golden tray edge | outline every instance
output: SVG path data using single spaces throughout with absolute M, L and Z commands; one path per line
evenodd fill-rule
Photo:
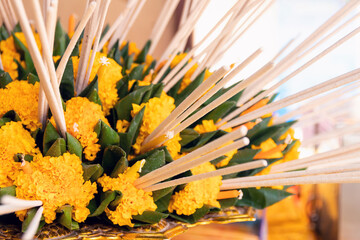
M 147 227 L 137 228 L 127 231 L 116 226 L 101 224 L 81 225 L 80 230 L 74 231 L 70 231 L 57 224 L 48 225 L 42 229 L 41 233 L 36 237 L 39 239 L 50 239 L 73 240 L 77 240 L 81 239 L 88 240 L 100 240 L 104 239 L 119 240 L 126 240 L 130 239 L 143 240 L 155 239 L 159 240 L 164 239 L 169 239 L 179 235 L 191 228 L 201 225 L 205 225 L 213 223 L 220 224 L 236 223 L 240 222 L 255 221 L 255 210 L 252 208 L 236 207 L 232 207 L 219 212 L 207 214 L 206 216 L 194 224 L 190 224 L 172 220 L 163 220 L 157 224 L 152 225 Z M 0 224 L 0 239 L 21 239 L 21 234 L 19 231 L 19 227 Z

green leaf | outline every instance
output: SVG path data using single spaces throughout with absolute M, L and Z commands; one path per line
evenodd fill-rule
M 148 173 L 165 165 L 165 154 L 164 150 L 159 150 L 155 152 L 147 158 L 145 163 L 140 174 L 140 176 L 146 175 Z
M 151 86 L 145 86 L 143 87 L 138 89 L 132 92 L 125 97 L 120 100 L 114 107 L 116 111 L 117 119 L 120 120 L 126 120 L 130 122 L 131 120 L 131 116 L 132 104 L 136 104 L 140 105 L 142 101 L 143 97 L 147 91 L 151 90 Z
M 63 212 L 59 218 L 59 223 L 65 227 L 70 230 L 74 230 L 79 229 L 79 227 L 78 223 L 72 220 L 72 206 L 68 205 L 65 205 L 60 208 L 61 209 L 59 210 Z
M 156 65 L 157 61 L 155 60 L 154 59 L 151 63 L 146 69 L 143 73 L 143 78 L 149 74 L 150 72 L 150 70 L 154 69 Z
M 198 148 L 215 139 L 224 135 L 225 134 L 227 134 L 228 133 L 222 130 L 216 130 L 218 131 L 214 131 L 201 134 L 199 138 L 198 137 L 195 141 L 189 142 L 191 143 L 187 145 L 182 147 L 181 151 L 184 152 L 189 152 L 193 151 Z
M 89 217 L 93 217 L 98 216 L 104 212 L 104 211 L 112 201 L 116 199 L 117 193 L 114 191 L 108 191 L 104 193 L 102 193 L 101 198 L 101 202 L 100 204 L 94 212 L 89 215 Z
M 200 121 L 205 120 L 213 120 L 215 124 L 219 119 L 224 117 L 225 116 L 236 106 L 236 102 L 232 101 L 227 101 L 217 107 L 209 113 L 204 116 Z
M 218 200 L 221 206 L 221 209 L 225 209 L 230 207 L 235 206 L 236 202 L 237 204 L 238 198 L 230 198 L 228 199 L 224 199 Z
M 186 98 L 204 81 L 205 73 L 206 72 L 205 69 L 194 79 L 195 80 L 191 82 L 181 93 L 176 96 L 175 97 L 175 105 L 177 106 Z
M 146 61 L 146 57 L 148 52 L 151 45 L 151 40 L 148 40 L 145 44 L 142 50 L 138 55 L 135 61 L 135 63 L 136 63 L 140 64 L 145 62 Z
M 83 173 L 84 182 L 85 181 L 91 180 L 93 182 L 97 180 L 103 174 L 104 170 L 100 164 L 90 164 L 82 163 Z
M 13 185 L 13 186 L 4 187 L 0 188 L 0 199 L 3 196 L 8 195 L 12 196 L 16 196 L 16 186 Z
M 73 61 L 70 59 L 67 63 L 65 68 L 64 73 L 61 80 L 60 87 L 60 91 L 62 98 L 66 101 L 74 97 L 75 93 L 74 82 L 73 65 Z M 60 60 L 56 63 L 59 64 Z
M 87 98 L 91 95 L 94 90 L 97 91 L 98 91 L 98 76 L 96 75 L 95 77 L 88 85 L 79 95 L 79 97 L 87 97 Z
M 58 138 L 52 145 L 46 153 L 45 156 L 58 157 L 63 155 L 66 151 L 66 143 L 64 139 L 62 138 Z
M 115 211 L 116 207 L 120 204 L 121 198 L 122 200 L 123 195 L 121 191 L 115 190 L 116 196 L 114 200 L 109 204 L 108 208 L 111 210 Z
M 210 209 L 210 207 L 206 205 L 205 205 L 201 208 L 197 209 L 195 213 L 189 216 L 184 215 L 170 214 L 171 217 L 177 220 L 188 223 L 193 224 L 198 221 L 208 213 Z
M 172 193 L 175 188 L 175 185 L 174 187 L 170 187 L 154 191 L 152 195 L 153 197 L 154 202 L 155 202 L 164 197 L 170 193 Z
M 102 106 L 102 103 L 98 94 L 98 91 L 96 90 L 92 90 L 92 91 L 87 97 L 90 101 L 95 103 L 101 106 Z
M 263 142 L 270 138 L 274 138 L 276 140 L 275 141 L 291 127 L 294 123 L 294 121 L 290 121 L 292 122 L 286 122 L 278 125 L 274 125 L 263 129 L 261 130 L 255 135 L 250 139 L 250 142 L 254 145 L 258 146 L 259 145 Z
M 8 84 L 13 81 L 8 72 L 4 72 L 0 73 L 0 88 L 5 88 L 7 84 Z
M 29 225 L 33 219 L 35 215 L 38 210 L 38 208 L 32 208 L 27 211 L 25 219 L 22 224 L 22 228 L 21 231 L 24 232 L 26 231 Z M 39 231 L 44 225 L 45 223 L 43 215 L 41 218 L 41 222 L 40 223 L 37 231 Z
M 133 63 L 134 54 L 133 54 L 129 56 L 124 59 L 124 62 L 122 71 L 122 75 L 126 75 L 126 70 L 131 69 L 131 67 Z
M 5 27 L 3 26 L 1 26 L 0 29 L 0 40 L 5 40 L 10 37 L 9 36 L 9 35 Z
M 154 224 L 160 222 L 161 219 L 166 218 L 167 218 L 169 214 L 166 214 L 155 211 L 144 211 L 142 215 L 134 215 L 133 218 L 134 219 L 138 221 L 145 222 L 145 223 Z
M 173 160 L 166 146 L 162 146 L 162 147 L 157 148 L 149 151 L 141 155 L 136 156 L 135 158 L 131 159 L 131 162 L 135 162 L 144 159 L 146 159 L 151 155 L 160 150 L 163 150 L 165 154 L 165 161 L 168 163 L 172 162 Z
M 142 80 L 142 76 L 144 67 L 144 65 L 140 65 L 136 67 L 130 72 L 129 77 L 130 80 Z
M 71 134 L 67 133 L 66 134 L 66 146 L 69 153 L 77 155 L 80 159 L 81 161 L 82 159 L 82 151 L 83 149 L 81 143 L 74 137 Z
M 7 112 L 1 117 L 3 118 L 7 118 L 11 120 L 12 121 L 16 122 L 21 121 L 20 117 L 19 116 L 14 110 L 11 110 Z
M 160 98 L 161 95 L 163 91 L 164 87 L 165 86 L 161 83 L 156 83 L 158 84 L 153 85 L 153 90 L 150 98 L 154 98 L 155 97 Z
M 117 174 L 122 173 L 127 169 L 128 165 L 126 154 L 124 150 L 117 146 L 109 146 L 105 148 L 102 159 L 102 165 L 106 174 L 110 176 Z
M 124 151 L 128 154 L 129 154 L 131 147 L 136 141 L 137 136 L 138 136 L 145 110 L 145 107 L 143 107 L 141 111 L 137 114 L 136 114 L 131 122 L 129 127 L 127 133 L 121 133 L 119 134 L 120 138 L 120 145 Z
M 117 92 L 119 99 L 121 99 L 126 96 L 129 92 L 128 91 L 128 86 L 129 78 L 130 77 L 126 76 L 124 77 L 120 80 L 117 82 L 116 86 Z
M 30 54 L 28 50 L 24 44 L 17 38 L 15 34 L 13 34 L 14 42 L 16 47 L 23 53 L 26 66 L 26 69 L 28 72 L 35 73 L 35 68 Z
M 14 59 L 13 59 L 14 61 L 17 65 L 18 79 L 21 80 L 26 80 L 27 77 L 30 72 L 29 71 L 24 69 L 24 68 L 18 60 Z
M 62 29 L 61 25 L 60 20 L 58 20 L 56 25 L 54 41 L 53 51 L 53 55 L 56 56 L 62 56 L 64 53 L 68 43 L 67 42 L 67 36 L 66 32 Z
M 181 146 L 185 146 L 189 143 L 193 141 L 199 137 L 200 137 L 200 134 L 198 132 L 191 128 L 186 128 L 188 129 L 184 129 L 180 134 L 181 140 L 180 142 Z
M 267 128 L 268 128 L 269 123 L 271 119 L 272 118 L 267 118 L 263 119 L 260 123 L 256 124 L 253 128 L 248 131 L 247 136 L 250 140 L 250 142 L 252 141 L 259 132 Z
M 28 77 L 27 75 L 27 80 L 29 83 L 34 85 L 36 82 L 39 82 L 39 80 L 38 76 L 35 75 L 31 73 L 29 73 Z
M 100 119 L 98 123 L 95 127 L 95 130 L 97 133 L 96 129 L 98 129 L 99 127 L 98 125 L 100 125 L 100 132 L 99 131 L 98 137 L 99 141 L 97 142 L 100 144 L 103 149 L 111 145 L 118 145 L 120 141 L 120 138 L 117 132 Z
M 238 164 L 241 164 L 253 161 L 254 156 L 261 151 L 261 149 L 257 149 L 259 150 L 248 148 L 244 148 L 246 149 L 241 149 L 235 154 L 234 155 L 226 167 L 234 166 Z M 236 177 L 245 176 L 249 176 L 253 170 L 247 170 L 249 171 L 244 171 L 237 173 L 227 175 L 223 176 L 223 179 L 230 179 Z
M 43 152 L 46 153 L 47 153 L 50 148 L 57 139 L 61 137 L 54 126 L 53 126 L 51 122 L 49 121 L 46 127 L 44 132 L 43 143 Z
M 248 206 L 253 207 L 257 209 L 263 209 L 276 203 L 287 197 L 292 195 L 293 194 L 286 191 L 276 189 L 268 188 L 254 189 L 256 188 L 249 188 L 247 189 L 242 189 L 243 193 L 244 194 L 242 199 L 238 201 L 236 205 L 239 206 Z
M 164 212 L 168 211 L 168 207 L 172 196 L 173 191 L 175 188 L 176 187 L 172 187 L 167 189 L 171 190 L 168 194 L 155 201 L 155 199 L 154 199 L 156 206 L 157 204 L 157 209 L 155 209 L 159 212 Z M 158 191 L 153 192 L 155 193 Z M 164 193 L 167 191 L 162 192 Z M 161 189 L 164 190 L 166 189 Z M 162 190 L 157 190 L 160 191 Z

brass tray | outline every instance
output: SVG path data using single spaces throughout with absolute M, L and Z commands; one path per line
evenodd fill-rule
M 78 239 L 93 240 L 109 239 L 116 240 L 134 239 L 139 240 L 160 239 L 169 239 L 183 233 L 188 229 L 200 225 L 204 225 L 214 223 L 224 224 L 238 222 L 255 221 L 254 216 L 255 212 L 252 208 L 236 207 L 232 207 L 220 212 L 207 214 L 205 217 L 195 224 L 189 224 L 172 220 L 163 220 L 157 224 L 152 225 L 147 227 L 137 228 L 130 230 L 126 230 L 122 228 L 100 223 L 88 225 L 84 224 L 80 225 L 80 229 L 76 231 L 70 231 L 60 225 L 53 224 L 43 227 L 41 233 L 36 237 L 39 239 L 55 239 L 78 240 Z M 0 239 L 21 239 L 21 235 L 19 226 L 2 224 L 0 227 Z

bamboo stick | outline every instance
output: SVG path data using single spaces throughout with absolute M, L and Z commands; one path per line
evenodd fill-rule
M 5 9 L 5 4 L 4 6 L 3 1 L 6 1 L 4 0 L 0 0 L 2 1 L 0 5 L 0 10 L 1 16 L 6 28 L 8 33 L 10 34 L 11 33 L 13 28 L 12 27 L 9 17 Z
M 225 154 L 230 151 L 237 149 L 239 149 L 249 144 L 249 139 L 245 137 L 241 139 L 236 141 L 235 142 L 214 151 L 210 153 L 204 155 L 191 161 L 190 161 L 170 170 L 157 175 L 155 179 L 150 180 L 142 184 L 139 184 L 135 183 L 136 187 L 143 188 L 147 187 L 154 184 L 187 171 L 206 162 L 209 162 Z
M 42 215 L 44 209 L 42 208 L 44 207 L 40 207 L 37 211 L 30 223 L 27 229 L 23 235 L 22 238 L 22 240 L 31 240 L 33 239 L 35 235 L 38 230 Z
M 228 133 L 221 137 L 216 139 L 217 140 L 212 141 L 197 149 L 180 158 L 173 162 L 172 162 L 141 177 L 135 181 L 135 184 L 138 185 L 145 183 L 147 181 L 157 177 L 158 175 L 168 171 L 181 165 L 199 157 L 203 155 L 211 152 L 215 149 L 222 145 L 239 138 L 246 136 L 247 132 L 247 128 L 243 126 L 238 129 L 230 133 Z
M 40 206 L 43 204 L 42 201 L 36 200 L 25 200 L 14 197 L 9 195 L 4 195 L 6 196 L 1 197 L 1 204 L 4 205 L 9 205 L 25 207 L 31 208 Z
M 293 65 L 311 52 L 312 51 L 306 51 L 300 55 L 299 54 L 310 46 L 332 27 L 337 23 L 347 14 L 359 4 L 360 2 L 351 1 L 333 15 L 329 19 L 310 35 L 293 50 L 279 62 L 279 64 L 271 71 L 260 79 L 259 78 L 259 82 L 263 82 L 262 86 L 258 84 L 251 88 L 251 91 L 245 91 L 243 95 L 239 100 L 237 106 L 241 107 L 223 119 L 221 124 L 226 121 L 228 121 L 245 110 L 252 105 L 257 102 L 262 98 L 266 96 L 270 93 L 280 85 L 291 78 L 288 78 L 293 74 L 292 78 L 306 68 L 306 64 L 301 68 L 300 68 L 295 71 L 290 75 L 288 75 L 287 80 L 282 80 L 275 85 L 270 89 L 264 92 L 255 97 L 244 105 L 242 107 L 241 105 L 243 104 L 255 95 L 258 91 L 262 89 L 264 85 L 275 79 L 277 76 Z M 340 41 L 332 45 L 333 48 L 336 48 Z M 322 54 L 326 54 L 329 52 L 323 51 Z M 321 53 L 317 57 L 322 58 Z M 307 63 L 310 65 L 311 65 L 311 60 Z M 331 47 L 327 49 L 330 50 Z M 315 60 L 316 57 L 312 59 Z
M 100 41 L 98 49 L 102 49 L 107 42 L 108 42 L 111 37 L 120 26 L 122 22 L 124 19 L 124 15 L 122 14 L 120 14 L 116 19 L 112 25 L 111 25 L 109 29 L 105 34 Z
M 275 111 L 288 106 L 305 100 L 333 89 L 349 83 L 358 80 L 360 76 L 360 69 L 355 69 L 355 70 L 329 80 L 325 82 L 306 89 L 302 91 L 275 102 L 269 104 L 245 115 L 239 117 L 225 124 L 220 127 L 221 129 L 225 129 L 229 127 L 233 127 L 262 116 L 265 114 Z
M 283 185 L 283 186 L 294 185 L 312 184 L 329 183 L 360 183 L 360 171 L 355 171 L 357 172 L 329 174 L 314 176 L 298 177 L 282 179 L 268 180 L 263 181 L 249 182 L 232 184 L 228 184 L 221 186 L 221 190 L 236 189 L 250 188 L 257 187 L 267 187 Z
M 227 167 L 210 172 L 195 175 L 187 177 L 180 178 L 175 180 L 168 181 L 150 186 L 143 189 L 145 191 L 154 191 L 170 187 L 188 183 L 205 179 L 213 177 L 231 174 L 258 168 L 267 166 L 267 161 L 263 160 L 259 160 L 251 162 L 235 165 L 236 166 Z
M 360 165 L 346 165 L 348 166 L 335 167 L 331 167 L 320 169 L 306 170 L 290 172 L 280 173 L 270 174 L 258 176 L 252 176 L 235 178 L 231 179 L 223 180 L 223 184 L 237 183 L 248 182 L 252 182 L 268 180 L 280 179 L 292 177 L 300 177 L 316 175 L 325 174 L 335 173 L 339 173 L 353 171 L 360 171 Z
M 151 42 L 151 46 L 150 46 L 148 54 L 152 55 L 158 44 L 161 37 L 162 36 L 165 29 L 168 24 L 171 17 L 172 17 L 175 10 L 178 5 L 179 1 L 180 0 L 175 0 L 171 1 L 165 1 L 165 3 L 161 11 L 153 28 L 150 36 Z
M 255 81 L 273 67 L 272 63 L 268 64 L 267 64 L 260 69 L 251 76 L 245 80 L 241 82 L 231 89 L 218 98 L 208 105 L 203 108 L 199 111 L 187 119 L 174 129 L 174 134 L 176 134 L 180 132 L 187 127 L 212 110 L 219 106 L 221 104 L 235 95 Z
M 225 66 L 227 67 L 222 67 L 209 77 L 209 79 L 205 81 L 196 88 L 179 106 L 175 108 L 169 116 L 162 122 L 160 124 L 144 141 L 143 144 L 145 144 L 154 137 L 159 136 L 158 132 L 159 133 L 170 124 L 181 114 L 185 111 L 207 91 L 213 85 L 221 79 L 225 74 L 229 72 L 230 68 L 230 67 Z
M 121 36 L 119 41 L 120 43 L 124 41 L 127 37 L 128 33 L 130 30 L 136 19 L 144 5 L 145 5 L 146 1 L 147 0 L 139 0 L 137 5 L 134 10 L 133 14 L 132 14 L 130 19 L 128 23 L 126 24 L 125 28 L 122 33 L 122 36 Z
M 48 101 L 53 115 L 56 123 L 62 135 L 65 136 L 66 128 L 64 114 L 62 110 L 63 109 L 58 106 L 58 102 L 51 83 L 49 79 L 49 75 L 46 71 L 45 63 L 44 65 L 41 55 L 37 47 L 36 42 L 34 37 L 23 5 L 21 0 L 14 0 L 14 9 L 20 22 L 20 24 L 26 39 L 26 41 L 29 47 L 29 51 L 34 63 L 36 69 L 39 76 L 41 86 L 42 86 L 45 92 L 46 97 Z
M 99 25 L 96 32 L 92 52 L 88 66 L 88 70 L 86 73 L 85 80 L 83 83 L 82 89 L 85 89 L 90 79 L 91 71 L 91 70 L 93 66 L 96 54 L 100 49 L 98 48 L 100 39 L 101 37 L 102 31 L 105 21 L 108 9 L 111 2 L 111 0 L 104 0 L 105 2 L 106 3 L 102 2 L 102 7 L 99 12 L 100 15 L 98 21 L 99 21 Z
M 56 72 L 57 77 L 58 81 L 58 84 L 60 84 L 62 77 L 66 67 L 67 63 L 80 36 L 93 13 L 97 5 L 96 1 L 92 1 L 88 6 L 86 9 L 84 14 L 69 43 L 61 59 L 57 69 Z
M 98 16 L 100 8 L 101 0 L 94 0 L 89 3 L 96 1 L 97 3 L 96 8 L 89 21 L 89 22 L 85 28 L 84 32 L 84 36 L 82 42 L 82 50 L 80 54 L 80 56 L 77 75 L 76 79 L 76 83 L 75 87 L 77 94 L 81 93 L 83 89 L 82 86 L 83 86 L 85 81 L 85 77 L 87 70 L 91 71 L 91 69 L 87 69 L 90 53 L 93 40 L 95 35 L 97 23 Z
M 287 168 L 287 167 L 305 163 L 313 162 L 321 159 L 325 159 L 331 157 L 338 156 L 343 154 L 360 150 L 360 144 L 353 144 L 348 146 L 325 152 L 317 154 L 314 155 L 309 157 L 297 159 L 289 162 L 279 164 L 272 167 L 271 172 L 276 172 L 283 168 Z
M 279 51 L 272 59 L 271 61 L 273 62 L 277 61 L 278 58 L 292 45 L 297 38 L 298 37 L 293 37 L 295 38 L 290 39 Z

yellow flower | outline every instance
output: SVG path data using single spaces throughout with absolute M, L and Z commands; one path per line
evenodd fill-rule
M 119 174 L 117 178 L 111 178 L 105 175 L 98 179 L 98 183 L 102 186 L 104 192 L 111 190 L 112 191 L 116 190 L 121 191 L 123 195 L 121 199 L 119 204 L 114 211 L 109 209 L 105 209 L 107 216 L 113 223 L 122 226 L 128 226 L 132 227 L 135 225 L 131 222 L 132 216 L 137 215 L 141 215 L 145 211 L 155 211 L 157 207 L 153 200 L 151 192 L 146 192 L 141 189 L 137 189 L 132 183 L 139 177 L 138 171 L 141 163 L 139 160 L 133 167 L 129 167 L 123 174 Z
M 6 85 L 6 89 L 0 89 L 0 117 L 10 110 L 14 110 L 20 117 L 22 122 L 26 127 L 32 131 L 36 130 L 37 128 L 41 127 L 41 123 L 38 120 L 38 101 L 39 83 L 31 84 L 26 81 L 14 81 Z
M 218 127 L 215 125 L 213 120 L 203 120 L 202 123 L 195 126 L 194 130 L 201 134 L 218 130 Z M 235 149 L 225 154 L 225 156 L 227 157 L 217 164 L 215 165 L 218 167 L 222 167 L 227 165 L 231 159 L 232 159 L 233 155 L 237 153 L 237 150 Z M 227 143 L 222 145 L 221 147 L 223 147 L 233 143 L 233 141 L 231 141 Z M 231 132 L 232 130 L 230 127 L 229 129 L 225 129 L 225 131 L 227 131 Z
M 14 154 L 25 154 L 33 155 L 40 154 L 40 151 L 36 147 L 35 140 L 31 136 L 29 132 L 25 130 L 20 122 L 9 122 L 0 128 L 0 186 L 2 187 L 12 186 L 15 179 L 20 169 L 20 162 L 14 162 Z
M 181 53 L 177 55 L 176 55 L 171 62 L 170 67 L 170 68 L 174 68 L 177 65 L 186 57 L 187 53 Z
M 102 64 L 100 60 L 102 57 L 106 57 L 106 54 L 103 53 L 97 52 L 95 56 L 94 63 L 92 67 L 89 82 L 90 82 L 93 80 L 98 72 L 99 68 L 103 65 Z M 72 57 L 73 65 L 74 76 L 75 80 L 76 80 L 78 69 L 79 61 L 79 57 L 75 56 Z M 90 54 L 92 53 L 91 51 Z
M 252 149 L 262 149 L 260 150 L 262 151 L 255 155 L 254 159 L 265 159 L 278 158 L 282 158 L 283 156 L 282 151 L 286 148 L 286 144 L 281 144 L 277 145 L 271 138 L 269 138 L 258 146 L 256 146 L 252 145 Z
M 110 58 L 105 58 L 107 57 L 103 56 L 97 60 L 102 64 L 99 68 L 97 73 L 98 77 L 99 96 L 102 103 L 103 109 L 106 115 L 110 114 L 110 109 L 112 109 L 118 100 L 119 100 L 116 87 L 116 83 L 122 78 L 121 72 L 122 68 L 116 61 Z
M 71 99 L 66 102 L 66 106 L 65 117 L 67 129 L 68 132 L 79 140 L 84 149 L 83 151 L 87 160 L 91 161 L 95 159 L 97 153 L 100 149 L 100 145 L 97 144 L 98 140 L 97 135 L 94 131 L 94 128 L 100 119 L 109 125 L 108 121 L 105 117 L 100 105 L 89 101 L 87 98 L 80 97 L 76 97 Z M 56 125 L 52 117 L 51 121 L 54 126 Z
M 83 171 L 80 158 L 73 154 L 66 153 L 62 156 L 58 157 L 36 157 L 30 164 L 32 171 L 31 173 L 20 172 L 15 182 L 16 188 L 16 196 L 21 199 L 32 200 L 42 200 L 44 209 L 43 215 L 47 223 L 52 223 L 55 219 L 57 210 L 64 205 L 71 205 L 73 208 L 73 219 L 78 222 L 84 222 L 90 212 L 87 206 L 97 191 L 96 183 L 92 183 L 83 179 Z M 17 215 L 22 221 L 24 218 L 23 212 L 19 212 Z
M 136 154 L 139 154 L 141 149 L 141 145 L 146 137 L 152 133 L 160 123 L 166 119 L 175 108 L 174 99 L 163 92 L 159 98 L 152 98 L 146 103 L 140 104 L 142 105 L 133 104 L 133 109 L 131 113 L 133 117 L 145 106 L 145 110 L 143 119 L 142 124 L 140 128 L 139 134 L 133 147 Z M 168 150 L 173 158 L 176 159 L 181 148 L 179 141 L 181 139 L 178 133 L 173 139 L 166 142 L 164 146 L 169 146 Z
M 119 133 L 125 133 L 130 125 L 130 124 L 131 123 L 126 120 L 118 120 L 117 123 L 116 128 Z
M 207 178 L 207 179 L 191 182 L 186 185 L 184 189 L 177 192 L 172 196 L 168 209 L 171 213 L 175 211 L 179 215 L 190 215 L 194 213 L 198 209 L 204 206 L 204 204 L 209 205 L 215 207 L 220 207 L 220 203 L 216 200 L 220 189 L 222 177 L 218 175 L 217 177 Z M 214 166 L 208 162 L 201 165 L 191 169 L 193 175 L 209 172 L 216 170 Z

